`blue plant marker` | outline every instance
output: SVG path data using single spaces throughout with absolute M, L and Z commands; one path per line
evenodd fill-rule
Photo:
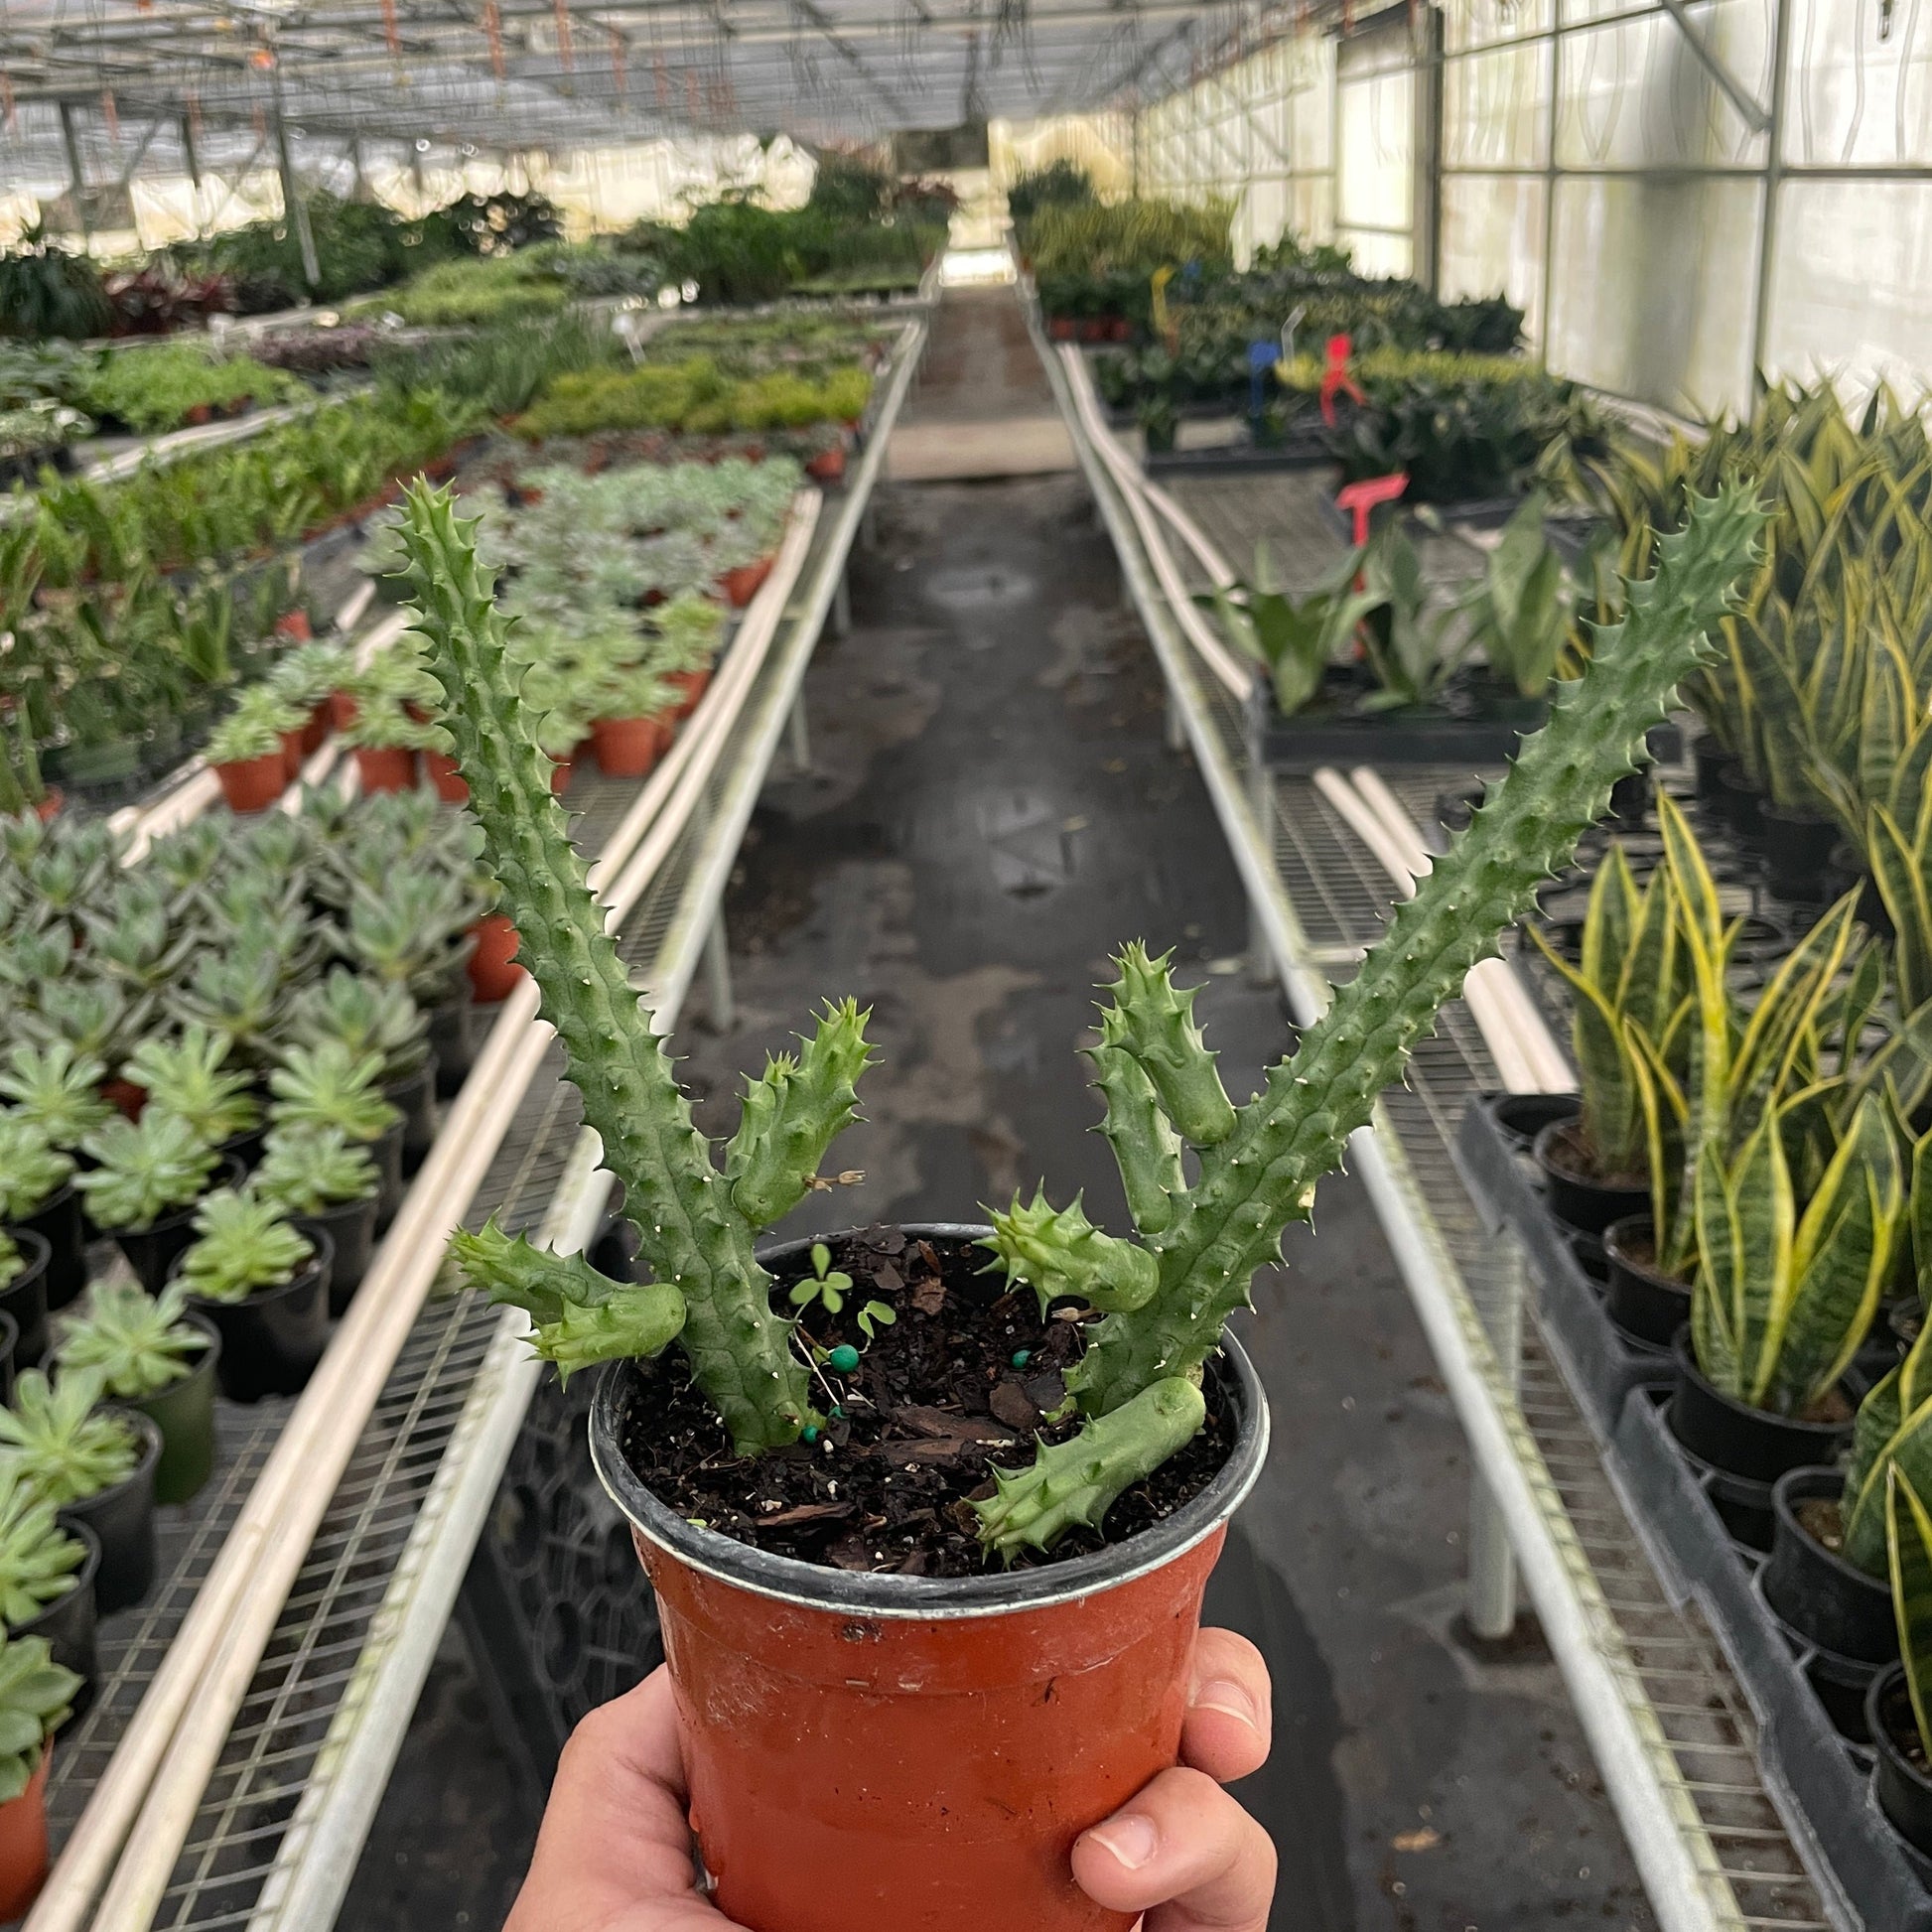
M 820 1432 L 816 1425 L 806 1424 L 801 1432 L 801 1438 L 808 1446 L 815 1445 L 819 1438 Z
M 841 1344 L 830 1351 L 828 1358 L 830 1366 L 835 1370 L 842 1373 L 849 1373 L 858 1367 L 860 1360 L 859 1350 L 851 1344 Z
M 1016 1369 L 1024 1369 L 1027 1365 L 1031 1358 L 1031 1351 L 1023 1348 L 1014 1352 L 1011 1358 L 1012 1364 Z
M 1274 341 L 1258 341 L 1250 344 L 1248 351 L 1249 380 L 1250 384 L 1249 411 L 1252 428 L 1258 432 L 1262 423 L 1265 407 L 1265 378 L 1280 358 L 1280 347 Z

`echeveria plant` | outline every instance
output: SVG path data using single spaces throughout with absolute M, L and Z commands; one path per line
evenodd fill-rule
M 1127 947 L 1094 1055 L 1139 1238 L 1118 1238 L 1041 1199 L 995 1216 L 990 1248 L 1009 1273 L 1046 1297 L 1074 1297 L 1102 1314 L 1067 1380 L 1083 1425 L 976 1506 L 989 1552 L 1048 1546 L 1073 1523 L 1098 1524 L 1118 1493 L 1181 1449 L 1203 1425 L 1202 1371 L 1259 1267 L 1277 1258 L 1286 1224 L 1309 1216 L 1314 1190 L 1475 962 L 1489 955 L 1631 768 L 1749 562 L 1762 516 L 1741 489 L 1696 503 L 1688 530 L 1664 541 L 1654 578 L 1629 586 L 1625 621 L 1599 631 L 1587 676 L 1560 689 L 1551 726 L 1524 742 L 1516 764 L 1288 1058 L 1244 1106 L 1232 1104 L 1167 963 Z M 408 498 L 404 535 L 432 664 L 492 868 L 609 1168 L 621 1183 L 653 1283 L 637 1287 L 603 1279 L 581 1256 L 551 1257 L 490 1227 L 456 1244 L 471 1277 L 533 1313 L 539 1351 L 567 1365 L 658 1351 L 675 1337 L 743 1455 L 782 1449 L 819 1424 L 807 1371 L 753 1249 L 758 1233 L 803 1198 L 834 1136 L 854 1117 L 854 1084 L 870 1053 L 852 1004 L 828 1006 L 798 1058 L 776 1057 L 752 1087 L 720 1170 L 592 898 L 539 754 L 522 728 L 504 621 L 448 494 L 418 484 Z

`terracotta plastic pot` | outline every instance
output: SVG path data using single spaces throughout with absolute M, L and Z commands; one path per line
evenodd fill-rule
M 275 621 L 274 630 L 279 637 L 295 642 L 308 642 L 313 640 L 313 630 L 308 611 L 298 608 L 285 613 Z
M 64 803 L 64 792 L 59 786 L 50 786 L 44 796 L 34 808 L 36 816 L 44 823 L 49 822 L 59 815 Z
M 626 1516 L 653 1588 L 676 1695 L 696 1830 L 721 1912 L 753 1932 L 1127 1932 L 1135 1917 L 1103 1910 L 1074 1885 L 1068 1857 L 1074 1841 L 1175 1760 L 1201 1597 L 1233 1512 L 1259 1475 L 1269 1439 L 1265 1400 L 1247 1357 L 1231 1341 L 1210 1374 L 1239 1421 L 1230 1459 L 1199 1494 L 1153 1530 L 1116 1547 L 1039 1570 L 948 1580 L 847 1573 L 768 1554 L 691 1524 L 645 1489 L 619 1449 L 638 1381 L 633 1364 L 615 1363 L 598 1386 L 589 1433 L 599 1478 Z M 985 1229 L 946 1225 L 905 1231 L 957 1241 Z
M 283 760 L 287 780 L 292 783 L 299 777 L 306 755 L 305 748 L 306 727 L 298 726 L 282 733 Z
M 12 1920 L 24 1917 L 40 1893 L 49 1871 L 49 1845 L 45 1801 L 45 1790 L 51 1762 L 51 1743 L 43 1748 L 41 1761 L 20 1797 L 0 1805 L 0 1919 Z
M 357 714 L 357 701 L 351 693 L 344 690 L 337 690 L 326 700 L 331 727 L 340 733 L 352 724 Z
M 453 756 L 428 750 L 422 756 L 425 770 L 439 798 L 445 802 L 459 805 L 469 802 L 470 792 Z
M 318 751 L 329 733 L 331 725 L 331 702 L 325 699 L 312 707 L 310 714 L 302 729 L 302 751 L 305 759 Z
M 723 573 L 719 581 L 720 585 L 733 608 L 744 608 L 750 604 L 770 573 L 774 559 L 769 557 Z
M 280 750 L 255 759 L 218 762 L 213 766 L 228 808 L 237 815 L 255 813 L 268 809 L 287 787 L 288 767 L 284 752 Z
M 138 1124 L 147 1103 L 147 1089 L 116 1074 L 101 1082 L 99 1089 L 101 1096 L 111 1104 L 130 1121 Z
M 805 464 L 805 474 L 817 481 L 830 483 L 839 483 L 844 477 L 847 465 L 847 453 L 842 443 L 817 454 Z
M 405 748 L 380 748 L 358 747 L 353 750 L 363 793 L 391 792 L 411 788 L 416 782 L 416 752 Z
M 507 998 L 515 989 L 526 970 L 514 959 L 520 940 L 508 916 L 493 912 L 479 920 L 471 929 L 476 942 L 466 966 L 476 1004 L 494 1005 Z
M 709 667 L 701 670 L 667 673 L 665 680 L 684 694 L 673 715 L 675 720 L 681 721 L 694 711 L 708 687 L 713 674 Z
M 562 796 L 569 786 L 574 766 L 574 755 L 552 760 L 550 786 L 553 796 Z
M 670 724 L 660 716 L 595 720 L 591 727 L 591 747 L 599 766 L 608 777 L 638 778 L 646 776 L 669 746 L 673 736 Z

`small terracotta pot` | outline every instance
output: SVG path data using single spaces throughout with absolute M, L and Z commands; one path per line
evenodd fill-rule
M 37 817 L 44 823 L 51 821 L 60 813 L 64 803 L 64 793 L 60 787 L 54 786 L 48 788 L 45 796 L 34 808 Z
M 331 705 L 329 700 L 324 700 L 313 707 L 308 720 L 302 730 L 302 749 L 305 758 L 320 749 L 331 728 Z
M 568 788 L 574 767 L 575 753 L 552 760 L 550 786 L 553 796 L 562 796 Z
M 495 1005 L 512 994 L 526 971 L 514 958 L 520 941 L 509 916 L 493 912 L 479 920 L 471 929 L 476 942 L 466 965 L 476 1004 Z
M 671 724 L 661 716 L 595 720 L 591 727 L 591 751 L 605 776 L 638 779 L 647 775 L 673 741 Z
M 459 805 L 469 802 L 470 790 L 453 756 L 427 750 L 422 756 L 424 768 L 439 798 L 446 802 Z
M 718 581 L 733 609 L 743 609 L 750 604 L 770 573 L 775 558 L 767 557 L 756 563 L 725 572 Z
M 308 642 L 313 640 L 313 631 L 309 616 L 306 610 L 298 608 L 285 613 L 275 622 L 274 629 L 277 636 L 296 642 Z
M 691 715 L 704 695 L 713 675 L 710 667 L 701 670 L 667 673 L 665 680 L 684 694 L 673 715 L 674 721 L 681 721 Z
M 850 1573 L 769 1554 L 688 1522 L 644 1487 L 620 1449 L 638 1385 L 633 1363 L 613 1363 L 595 1394 L 589 1435 L 597 1474 L 626 1517 L 655 1592 L 689 1778 L 692 1820 L 723 1915 L 756 1932 L 1128 1932 L 1139 1917 L 1102 1909 L 1073 1883 L 1069 1854 L 1074 1841 L 1175 1761 L 1202 1595 L 1232 1515 L 1265 1461 L 1269 1423 L 1259 1381 L 1232 1339 L 1208 1371 L 1234 1420 L 1235 1443 L 1221 1471 L 1156 1528 L 1087 1556 L 1036 1570 L 948 1580 Z M 907 1226 L 908 1236 L 981 1238 L 984 1228 Z
M 339 690 L 332 693 L 326 701 L 331 727 L 338 732 L 346 730 L 354 721 L 358 710 L 356 698 L 349 692 Z
M 1077 335 L 1077 326 L 1073 318 L 1053 317 L 1048 320 L 1048 329 L 1049 339 L 1055 342 L 1069 342 L 1075 340 Z
M 283 733 L 282 738 L 284 767 L 287 781 L 292 783 L 299 778 L 306 756 L 305 744 L 306 728 L 299 726 Z
M 22 1795 L 0 1806 L 0 1918 L 10 1921 L 24 1917 L 37 1899 L 49 1872 L 49 1842 L 44 1794 L 51 1764 L 52 1743 L 43 1746 L 41 1760 Z
M 229 810 L 237 814 L 252 814 L 268 809 L 286 788 L 289 773 L 285 751 L 278 751 L 255 759 L 214 763 L 213 767 Z
M 362 792 L 369 793 L 400 791 L 414 786 L 417 778 L 417 754 L 406 748 L 379 748 L 357 747 L 354 752 Z
M 835 484 L 844 478 L 847 465 L 847 453 L 842 443 L 813 456 L 805 465 L 805 473 L 816 481 Z

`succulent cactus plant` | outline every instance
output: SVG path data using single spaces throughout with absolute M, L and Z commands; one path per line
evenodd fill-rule
M 191 1294 L 212 1301 L 231 1304 L 243 1302 L 254 1291 L 289 1284 L 315 1255 L 314 1243 L 289 1223 L 282 1205 L 251 1190 L 222 1188 L 209 1193 L 197 1208 L 194 1221 L 197 1238 L 181 1257 L 179 1280 Z
M 35 1490 L 17 1464 L 0 1463 L 0 1623 L 10 1628 L 32 1621 L 48 1603 L 69 1591 L 86 1553 L 82 1544 L 60 1528 L 56 1504 Z
M 209 1345 L 206 1332 L 186 1321 L 187 1289 L 177 1282 L 156 1298 L 134 1283 L 105 1280 L 93 1284 L 84 1307 L 63 1317 L 55 1356 L 64 1373 L 94 1371 L 101 1376 L 107 1397 L 134 1402 L 154 1395 L 192 1373 L 193 1360 Z
M 88 1498 L 125 1480 L 139 1465 L 142 1443 L 125 1416 L 96 1409 L 103 1395 L 103 1380 L 97 1370 L 68 1371 L 53 1383 L 41 1369 L 27 1369 L 19 1377 L 12 1406 L 0 1410 L 0 1459 L 17 1470 L 26 1486 L 59 1508 Z
M 984 1543 L 1003 1557 L 1049 1544 L 1072 1523 L 1098 1524 L 1118 1493 L 1183 1446 L 1201 1427 L 1200 1372 L 1290 1221 L 1308 1216 L 1314 1190 L 1475 962 L 1489 955 L 1630 769 L 1748 563 L 1762 517 L 1742 488 L 1696 504 L 1687 530 L 1664 541 L 1655 577 L 1629 586 L 1625 621 L 1599 631 L 1588 674 L 1559 691 L 1551 725 L 1525 741 L 1515 766 L 1301 1042 L 1245 1106 L 1233 1105 L 1166 960 L 1126 947 L 1094 1057 L 1140 1239 L 1120 1239 L 1041 1199 L 993 1216 L 995 1259 L 1045 1298 L 1074 1295 L 1103 1313 L 1067 1382 L 1084 1420 L 1079 1432 L 999 1480 L 997 1496 L 979 1506 Z M 784 1447 L 815 1424 L 804 1371 L 752 1248 L 755 1232 L 801 1198 L 834 1135 L 854 1116 L 854 1085 L 870 1054 L 856 1007 L 828 1006 L 797 1062 L 777 1058 L 752 1087 L 720 1173 L 588 890 L 536 749 L 523 730 L 503 619 L 448 494 L 418 484 L 408 497 L 403 534 L 430 658 L 492 868 L 609 1168 L 621 1184 L 654 1285 L 632 1289 L 489 1230 L 457 1243 L 472 1278 L 533 1313 L 540 1351 L 569 1365 L 680 1343 L 743 1454 Z M 1193 1148 L 1198 1177 L 1188 1184 L 1182 1146 Z
M 83 1682 L 77 1674 L 52 1661 L 51 1642 L 43 1636 L 0 1639 L 0 1804 L 22 1797 L 40 1765 L 46 1744 L 70 1713 L 71 1701 Z

